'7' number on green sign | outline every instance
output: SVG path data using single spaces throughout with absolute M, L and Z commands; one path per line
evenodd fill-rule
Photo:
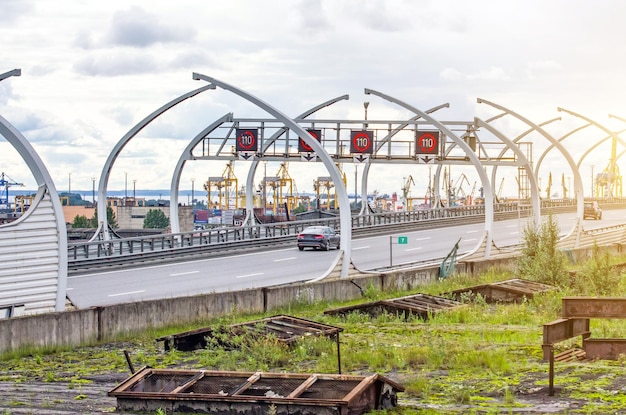
M 408 244 L 408 237 L 406 236 L 400 236 L 399 235 L 397 244 Z

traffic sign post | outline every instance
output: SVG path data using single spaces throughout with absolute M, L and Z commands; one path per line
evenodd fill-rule
M 390 269 L 393 265 L 393 240 L 394 236 L 390 236 L 389 251 L 390 252 L 389 256 L 389 260 L 390 264 L 389 265 Z M 406 236 L 398 236 L 397 239 L 397 244 L 408 244 L 408 237 Z

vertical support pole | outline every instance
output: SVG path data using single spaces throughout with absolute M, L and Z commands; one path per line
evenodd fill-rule
M 392 250 L 393 244 L 392 242 L 393 236 L 390 236 L 389 243 L 389 263 L 390 269 L 393 265 L 393 262 L 392 257 L 393 253 Z
M 554 396 L 554 350 L 553 346 L 550 346 L 549 357 L 549 382 L 548 395 L 550 396 Z
M 337 352 L 338 373 L 339 374 L 341 374 L 341 360 L 340 347 L 340 343 L 339 332 L 337 332 L 335 338 L 336 338 Z

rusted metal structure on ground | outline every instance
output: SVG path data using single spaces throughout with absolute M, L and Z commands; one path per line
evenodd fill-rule
M 555 289 L 554 286 L 532 281 L 520 279 L 512 279 L 503 281 L 492 283 L 473 286 L 452 291 L 442 294 L 458 300 L 463 298 L 474 299 L 479 295 L 488 303 L 504 303 L 521 302 L 525 298 L 531 298 L 536 294 L 547 292 Z
M 333 338 L 339 343 L 339 334 L 342 330 L 341 328 L 287 315 L 278 315 L 253 321 L 229 325 L 222 328 L 206 327 L 161 337 L 155 340 L 164 342 L 165 352 L 173 348 L 180 351 L 191 351 L 207 347 L 207 338 L 212 337 L 216 330 L 226 331 L 234 335 L 248 335 L 253 337 L 264 336 L 272 336 L 278 341 L 289 345 L 306 336 L 324 336 Z
M 163 341 L 165 352 L 173 348 L 180 351 L 190 351 L 207 348 L 209 343 L 208 339 L 212 338 L 222 346 L 236 348 L 237 344 L 229 344 L 222 334 L 226 334 L 231 338 L 242 336 L 247 336 L 251 339 L 263 337 L 271 337 L 282 343 L 290 345 L 303 338 L 309 336 L 328 337 L 335 340 L 337 351 L 337 363 L 338 373 L 341 373 L 341 358 L 339 333 L 344 329 L 309 320 L 286 315 L 278 315 L 258 320 L 230 325 L 223 327 L 206 327 L 161 337 L 155 340 Z
M 560 361 L 591 359 L 617 360 L 622 355 L 626 354 L 626 339 L 602 338 L 591 338 L 590 319 L 595 318 L 613 319 L 617 318 L 622 319 L 626 318 L 626 298 L 569 297 L 563 297 L 562 302 L 562 318 L 545 324 L 543 330 L 543 358 L 549 361 L 549 396 L 554 395 L 554 363 Z M 554 344 L 577 337 L 581 335 L 582 349 L 578 348 L 569 349 L 554 355 Z
M 370 302 L 328 310 L 324 312 L 325 314 L 336 315 L 345 315 L 354 312 L 360 312 L 375 316 L 385 313 L 404 315 L 406 319 L 411 316 L 417 316 L 425 319 L 433 314 L 464 305 L 460 302 L 445 298 L 420 293 L 413 295 L 397 298 Z
M 180 412 L 207 413 L 215 415 L 254 415 L 272 413 L 279 415 L 359 415 L 371 410 L 392 408 L 397 405 L 397 393 L 405 390 L 402 385 L 380 375 L 360 376 L 317 374 L 297 374 L 257 372 L 228 372 L 142 368 L 107 394 L 117 399 L 117 410 L 151 412 L 164 409 L 167 413 Z

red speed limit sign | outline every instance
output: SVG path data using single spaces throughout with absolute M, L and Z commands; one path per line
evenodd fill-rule
M 306 143 L 302 137 L 300 137 L 299 140 L 298 147 L 298 151 L 301 152 L 312 152 L 314 151 L 310 145 Z M 314 138 L 319 142 L 321 142 L 321 130 L 319 129 L 307 129 L 307 132 Z
M 350 150 L 351 153 L 373 153 L 373 131 L 361 130 L 359 131 L 351 131 L 351 135 Z
M 440 135 L 439 131 L 424 131 L 422 132 L 418 132 L 416 138 L 416 154 L 437 154 L 439 146 L 439 139 Z
M 258 148 L 258 143 L 257 139 L 258 135 L 258 129 L 236 129 L 236 152 L 256 152 Z

